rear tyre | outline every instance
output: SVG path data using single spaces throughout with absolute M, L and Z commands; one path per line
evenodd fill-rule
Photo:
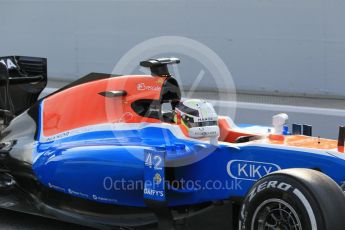
M 288 169 L 273 173 L 261 179 L 255 183 L 243 202 L 240 213 L 239 222 L 240 229 L 245 230 L 339 230 L 343 230 L 345 225 L 345 198 L 343 193 L 339 186 L 330 178 L 321 172 L 309 169 Z

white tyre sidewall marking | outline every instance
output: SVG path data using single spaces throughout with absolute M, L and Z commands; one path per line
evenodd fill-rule
M 309 202 L 299 189 L 295 188 L 294 188 L 293 192 L 299 199 L 302 203 L 306 210 L 308 214 L 311 225 L 311 230 L 317 230 L 317 224 L 315 216 L 312 208 Z M 242 207 L 242 212 L 243 212 L 244 207 Z M 244 215 L 242 213 L 240 214 Z M 242 217 L 243 219 L 243 216 Z M 241 228 L 241 225 L 240 226 Z
M 304 195 L 299 190 L 295 188 L 293 192 L 300 200 L 303 204 L 307 211 L 309 218 L 309 219 L 311 223 L 311 229 L 313 230 L 317 230 L 317 226 L 316 219 L 314 213 L 310 204 Z

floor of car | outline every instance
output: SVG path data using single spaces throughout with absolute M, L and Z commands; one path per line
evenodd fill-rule
M 3 209 L 0 209 L 0 229 L 13 230 L 44 230 L 48 229 L 55 230 L 61 229 L 70 230 L 78 229 L 79 230 L 95 230 L 95 229 L 77 225 L 67 223 L 22 213 L 20 213 Z M 181 221 L 176 224 L 175 229 L 178 230 L 205 230 L 209 229 L 226 230 L 232 230 L 231 223 L 232 214 L 231 209 L 228 205 L 224 205 L 215 211 L 210 212 L 203 215 L 193 217 L 185 221 Z M 157 230 L 157 227 L 153 226 L 148 227 L 136 228 L 133 230 Z

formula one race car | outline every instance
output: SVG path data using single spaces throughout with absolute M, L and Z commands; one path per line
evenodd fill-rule
M 294 124 L 291 134 L 286 126 L 287 114 L 273 116 L 273 127 L 249 126 L 236 126 L 231 118 L 217 115 L 212 105 L 207 101 L 198 99 L 182 99 L 178 82 L 170 75 L 167 65 L 180 63 L 178 58 L 149 59 L 139 64 L 151 69 L 151 75 L 117 75 L 92 73 L 41 99 L 37 99 L 47 82 L 47 59 L 18 56 L 0 58 L 1 108 L 2 129 L 0 139 L 0 207 L 104 229 L 119 227 L 128 229 L 155 224 L 161 229 L 173 229 L 176 222 L 194 215 L 200 215 L 214 206 L 232 202 L 234 226 L 240 229 L 339 230 L 345 228 L 345 200 L 343 192 L 345 185 L 344 127 L 340 127 L 338 141 L 311 136 L 311 126 Z

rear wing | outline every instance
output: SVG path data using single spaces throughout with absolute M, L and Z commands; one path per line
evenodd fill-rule
M 4 74 L 0 75 L 0 84 L 2 85 L 6 83 L 7 77 L 10 84 L 30 83 L 43 81 L 47 79 L 47 60 L 44 58 L 31 57 L 19 56 L 9 56 L 5 57 L 0 57 L 0 61 L 6 68 L 9 76 L 4 76 Z
M 21 56 L 6 56 L 0 58 L 0 119 L 2 118 L 7 123 L 15 116 L 21 113 L 31 106 L 36 102 L 39 95 L 45 87 L 47 83 L 47 60 L 44 58 Z

